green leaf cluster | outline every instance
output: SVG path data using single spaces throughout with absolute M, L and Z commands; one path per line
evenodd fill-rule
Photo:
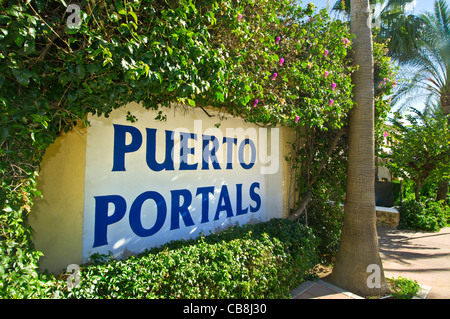
M 396 278 L 388 278 L 387 280 L 390 285 L 392 292 L 391 294 L 393 298 L 398 299 L 411 299 L 417 295 L 421 289 L 420 285 L 415 280 L 411 280 L 400 276 Z

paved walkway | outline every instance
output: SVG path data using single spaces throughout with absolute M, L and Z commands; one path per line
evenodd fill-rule
M 400 276 L 417 281 L 424 289 L 424 297 L 427 299 L 450 299 L 450 227 L 443 229 L 437 233 L 403 230 L 380 227 L 378 230 L 380 252 L 386 277 L 395 278 Z M 321 280 L 312 282 L 310 281 L 304 283 L 297 288 L 292 293 L 294 299 L 360 299 L 361 297 L 352 294 Z
M 291 292 L 293 299 L 365 299 L 352 293 L 346 291 L 322 280 L 317 281 L 307 281 L 303 283 L 296 289 Z
M 409 279 L 416 280 L 419 284 L 432 287 L 426 299 L 450 299 L 450 226 L 436 233 L 428 232 L 401 230 L 382 228 L 378 229 L 380 252 L 386 277 L 396 277 L 401 276 Z

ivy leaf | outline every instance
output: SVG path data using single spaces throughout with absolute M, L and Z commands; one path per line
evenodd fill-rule
M 77 70 L 77 75 L 82 79 L 86 76 L 86 72 L 84 66 L 80 64 L 79 65 L 78 64 L 76 68 Z
M 21 34 L 17 34 L 17 35 L 14 41 L 17 45 L 19 47 L 21 47 L 25 39 Z
M 38 9 L 38 12 L 40 12 L 45 8 L 46 0 L 34 0 L 34 2 L 35 2 Z
M 34 41 L 26 40 L 23 46 L 24 47 L 24 51 L 25 55 L 27 55 L 33 53 L 35 50 L 35 43 Z
M 136 24 L 138 23 L 138 19 L 136 14 L 132 11 L 128 12 L 128 14 L 132 16 Z
M 6 139 L 9 134 L 8 128 L 7 127 L 3 127 L 2 129 L 1 127 L 0 134 L 0 140 L 3 141 Z
M 224 102 L 224 96 L 222 92 L 218 91 L 214 94 L 216 94 L 216 98 L 221 102 Z
M 11 17 L 10 17 L 6 15 L 0 15 L 0 24 L 6 24 L 8 23 L 12 20 Z

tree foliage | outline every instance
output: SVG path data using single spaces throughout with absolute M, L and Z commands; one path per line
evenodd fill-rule
M 412 113 L 399 118 L 394 119 L 392 129 L 388 139 L 391 143 L 391 154 L 386 155 L 389 159 L 389 166 L 394 174 L 405 179 L 411 179 L 414 183 L 414 188 L 416 200 L 419 200 L 420 190 L 426 181 L 439 181 L 450 177 L 449 163 L 450 159 L 450 131 L 447 124 L 447 118 L 442 112 L 427 113 L 411 108 Z
M 403 81 L 395 93 L 393 100 L 396 107 L 401 111 L 413 106 L 416 101 L 425 101 L 426 106 L 438 103 L 444 111 L 444 114 L 450 114 L 450 84 L 448 71 L 450 67 L 450 11 L 445 1 L 440 0 L 436 0 L 434 6 L 434 12 L 424 14 L 420 17 L 425 27 L 421 37 L 420 46 L 412 53 L 410 54 L 404 64 L 406 81 Z M 408 72 L 413 76 L 407 76 Z
M 370 0 L 369 2 L 372 13 L 372 28 L 377 31 L 375 38 L 376 42 L 386 43 L 389 51 L 389 56 L 400 62 L 407 60 L 413 52 L 420 47 L 422 36 L 425 30 L 423 21 L 421 17 L 412 14 L 411 7 L 414 3 L 414 0 Z M 350 13 L 350 0 L 338 0 L 334 3 L 332 11 L 343 14 L 349 19 Z

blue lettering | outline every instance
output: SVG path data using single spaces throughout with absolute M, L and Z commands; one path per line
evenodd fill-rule
M 165 221 L 167 212 L 167 207 L 163 196 L 158 193 L 154 191 L 148 191 L 139 195 L 135 200 L 132 205 L 130 209 L 129 220 L 130 226 L 135 234 L 141 237 L 147 237 L 153 235 L 159 231 L 162 227 Z M 157 216 L 156 221 L 153 227 L 146 229 L 142 226 L 141 220 L 142 208 L 143 203 L 150 198 L 155 201 L 157 208 Z
M 134 234 L 141 237 L 146 237 L 154 235 L 162 229 L 165 223 L 168 211 L 166 201 L 162 195 L 155 191 L 146 191 L 141 194 L 132 202 L 129 213 L 129 225 Z M 95 196 L 95 212 L 94 239 L 93 248 L 108 245 L 107 234 L 109 226 L 122 220 L 127 212 L 127 205 L 126 201 L 122 196 L 116 195 L 107 195 L 103 196 Z M 226 213 L 226 218 L 243 215 L 249 212 L 254 213 L 260 210 L 262 202 L 260 194 L 260 182 L 255 182 L 250 185 L 249 191 L 250 203 L 245 207 L 243 207 L 243 184 L 236 184 L 236 211 L 234 215 L 227 185 L 222 185 L 220 191 L 217 208 L 215 209 L 214 221 L 219 220 L 223 211 Z M 184 225 L 187 227 L 195 225 L 190 210 L 193 199 L 192 193 L 187 189 L 171 190 L 171 209 L 170 230 L 175 230 L 180 228 L 180 220 L 183 220 Z M 215 196 L 215 192 L 216 188 L 214 186 L 198 187 L 196 191 L 196 196 L 201 195 L 201 224 L 210 222 L 209 218 L 210 206 L 210 196 Z M 148 215 L 154 213 L 153 210 L 142 211 L 144 203 L 148 200 L 152 200 L 156 205 L 156 220 L 151 228 L 145 228 L 142 223 L 143 214 Z
M 190 154 L 194 155 L 194 148 L 189 148 L 188 145 L 188 140 L 191 139 L 197 140 L 196 134 L 192 133 L 186 133 L 180 132 L 180 154 L 181 160 L 179 169 L 182 170 L 196 170 L 198 165 L 198 163 L 192 164 L 187 164 L 188 160 L 188 154 Z
M 94 242 L 93 247 L 103 246 L 108 244 L 107 237 L 107 226 L 113 224 L 121 220 L 124 216 L 126 212 L 126 202 L 124 198 L 118 195 L 108 195 L 106 196 L 95 196 L 95 215 L 94 238 Z M 108 216 L 108 209 L 111 202 L 115 208 L 113 215 Z
M 219 143 L 216 137 L 214 136 L 203 135 L 203 144 L 202 165 L 202 170 L 208 170 L 209 168 L 209 163 L 208 159 L 209 157 L 212 161 L 212 162 L 214 169 L 219 169 L 220 171 L 220 166 L 218 162 L 218 160 L 216 156 L 216 152 L 219 147 Z M 210 150 L 209 146 L 211 140 L 212 144 L 212 148 Z
M 209 222 L 209 193 L 214 194 L 214 189 L 213 185 L 208 187 L 201 187 L 197 189 L 196 197 L 200 194 L 202 195 L 202 214 L 201 223 L 205 223 Z
M 113 166 L 112 171 L 125 171 L 125 153 L 129 153 L 134 152 L 138 150 L 142 144 L 142 136 L 139 130 L 132 126 L 127 126 L 123 125 L 113 124 L 114 128 L 114 139 L 113 162 Z M 130 144 L 126 145 L 126 134 L 129 133 L 132 138 Z
M 194 223 L 188 209 L 192 201 L 192 196 L 189 190 L 185 189 L 180 189 L 182 190 L 177 190 L 171 191 L 172 198 L 171 205 L 171 230 L 179 228 L 179 216 L 180 214 L 186 226 L 190 226 L 194 225 Z M 183 203 L 180 207 L 180 197 L 183 197 Z
M 255 207 L 250 206 L 250 212 L 256 212 L 260 209 L 261 205 L 261 199 L 260 195 L 255 192 L 255 188 L 256 188 L 260 189 L 260 185 L 257 181 L 250 186 L 250 195 L 251 199 L 255 201 L 256 205 Z
M 224 145 L 226 142 L 227 146 L 227 164 L 226 169 L 232 169 L 232 164 L 233 158 L 232 153 L 233 155 L 233 144 L 236 145 L 237 145 L 237 138 L 232 138 L 224 137 L 223 141 Z
M 125 154 L 138 151 L 142 145 L 143 139 L 141 132 L 136 127 L 125 125 L 113 124 L 114 130 L 113 164 L 112 171 L 125 171 Z M 156 158 L 157 147 L 156 138 L 157 129 L 151 128 L 146 128 L 146 162 L 148 167 L 153 171 L 174 170 L 174 131 L 165 130 L 165 157 L 162 162 L 158 162 Z M 217 156 L 220 146 L 217 137 L 208 135 L 202 135 L 202 157 L 201 170 L 210 170 L 210 162 L 215 170 L 221 169 Z M 188 164 L 188 154 L 195 154 L 195 148 L 188 146 L 190 139 L 197 141 L 197 134 L 185 132 L 180 132 L 180 170 L 198 170 L 199 163 Z M 238 148 L 238 160 L 242 168 L 247 170 L 252 168 L 256 162 L 256 147 L 254 142 L 250 139 L 246 138 L 240 144 Z M 222 141 L 223 148 L 226 143 L 226 169 L 233 169 L 233 151 L 235 145 L 238 145 L 237 138 L 224 137 Z M 246 145 L 249 145 L 250 163 L 246 163 L 244 159 Z M 127 134 L 131 136 L 130 144 L 126 144 Z
M 247 138 L 241 143 L 239 147 L 238 154 L 239 161 L 243 169 L 249 169 L 253 167 L 255 163 L 256 159 L 256 149 L 255 144 L 251 140 Z M 245 145 L 250 145 L 251 153 L 251 158 L 249 164 L 246 164 L 244 160 L 244 151 Z
M 227 214 L 227 218 L 229 217 L 233 217 L 232 207 L 231 204 L 227 187 L 226 185 L 223 185 L 221 191 L 220 196 L 218 202 L 218 207 L 217 207 L 215 216 L 214 220 L 218 220 L 219 218 L 220 212 L 225 210 Z M 223 204 L 221 203 L 224 202 Z
M 248 210 L 248 206 L 244 209 L 242 209 L 242 184 L 237 184 L 236 187 L 237 200 L 236 205 L 236 216 L 241 215 L 247 214 Z
M 165 159 L 163 163 L 158 163 L 156 160 L 156 129 L 152 129 L 146 128 L 147 136 L 147 147 L 146 158 L 147 164 L 150 169 L 154 171 L 169 170 L 174 170 L 173 154 L 174 142 L 173 136 L 173 132 L 167 130 L 165 131 L 166 139 Z

